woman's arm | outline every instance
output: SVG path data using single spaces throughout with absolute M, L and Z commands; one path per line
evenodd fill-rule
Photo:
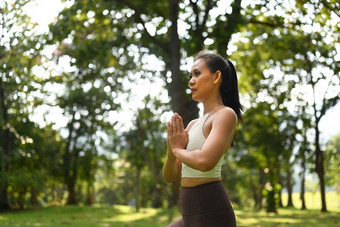
M 163 176 L 166 181 L 166 182 L 170 183 L 174 182 L 180 178 L 181 172 L 181 163 L 172 152 L 169 142 L 169 135 L 168 133 L 167 144 L 167 153 L 163 167 Z
M 223 108 L 214 114 L 214 117 L 212 121 L 212 127 L 210 132 L 205 142 L 200 150 L 188 151 L 183 147 L 178 144 L 175 140 L 184 136 L 178 136 L 182 134 L 181 133 L 179 119 L 172 121 L 173 125 L 172 128 L 173 130 L 172 135 L 172 139 L 170 136 L 170 144 L 172 149 L 172 153 L 182 162 L 188 166 L 195 169 L 203 171 L 208 171 L 214 168 L 222 156 L 225 151 L 229 148 L 235 132 L 237 124 L 237 117 L 235 113 L 232 109 L 228 108 Z

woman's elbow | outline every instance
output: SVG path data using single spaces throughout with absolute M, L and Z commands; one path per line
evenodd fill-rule
M 201 160 L 199 166 L 199 168 L 198 169 L 203 172 L 205 172 L 209 171 L 213 169 L 215 165 L 210 162 L 209 162 L 205 160 Z
M 170 179 L 164 178 L 167 184 L 168 183 L 169 184 L 175 182 L 173 179 Z
M 169 183 L 173 183 L 177 181 L 179 179 L 176 177 L 164 177 L 164 179 L 167 183 L 171 184 Z
M 178 180 L 178 177 L 176 176 L 172 173 L 168 173 L 163 171 L 163 176 L 164 180 L 168 183 L 172 183 Z
M 213 167 L 206 166 L 202 166 L 204 167 L 201 167 L 200 171 L 205 172 L 207 172 L 213 169 Z

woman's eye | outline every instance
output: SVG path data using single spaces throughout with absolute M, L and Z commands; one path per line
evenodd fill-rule
M 195 71 L 191 73 L 189 73 L 189 78 L 191 79 L 194 75 L 194 77 L 198 77 L 201 73 L 199 71 Z

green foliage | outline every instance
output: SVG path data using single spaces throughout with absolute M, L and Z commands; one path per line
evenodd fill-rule
M 17 160 L 21 161 L 27 154 L 31 155 L 31 149 L 29 144 L 32 143 L 32 128 L 35 125 L 30 121 L 29 116 L 32 110 L 39 101 L 34 99 L 32 94 L 38 90 L 40 86 L 35 80 L 35 76 L 32 69 L 36 65 L 40 64 L 40 56 L 42 36 L 35 34 L 34 25 L 23 11 L 23 7 L 29 2 L 25 0 L 19 1 L 8 1 L 0 3 L 0 28 L 1 32 L 0 41 L 0 136 L 0 174 L 2 177 L 0 180 L 0 210 L 9 208 L 7 193 L 8 186 L 12 182 L 15 189 L 20 191 L 20 206 L 23 206 L 22 198 L 27 189 L 28 184 L 32 186 L 33 182 L 27 178 L 27 181 L 20 179 L 26 179 L 25 167 L 19 170 L 12 175 L 10 171 L 18 164 Z
M 333 137 L 327 147 L 325 156 L 326 156 L 325 162 L 326 164 L 326 178 L 328 181 L 328 185 L 333 187 L 338 194 L 340 194 L 340 161 L 339 157 L 340 153 L 340 136 L 339 134 L 334 136 Z
M 311 149 L 306 141 L 306 134 L 315 129 L 315 139 L 314 143 L 316 160 L 321 160 L 319 138 L 318 125 L 325 112 L 337 103 L 339 99 L 338 94 L 339 68 L 333 63 L 337 61 L 335 56 L 336 50 L 334 44 L 339 38 L 336 32 L 338 28 L 331 22 L 331 18 L 338 20 L 335 14 L 331 14 L 336 3 L 298 1 L 295 6 L 288 7 L 282 2 L 264 2 L 247 8 L 249 25 L 242 32 L 241 38 L 236 43 L 238 48 L 233 57 L 239 64 L 238 70 L 241 74 L 240 79 L 240 89 L 246 99 L 248 109 L 245 114 L 245 132 L 240 136 L 244 139 L 246 154 L 252 152 L 256 158 L 252 169 L 258 164 L 263 169 L 268 167 L 269 173 L 273 172 L 276 177 L 270 174 L 270 179 L 274 179 L 284 186 L 288 187 L 289 183 L 283 184 L 280 179 L 285 175 L 280 172 L 285 171 L 287 180 L 293 164 L 297 162 L 296 158 L 305 159 Z M 301 155 L 293 157 L 293 149 L 299 147 Z M 320 176 L 322 175 L 321 164 L 316 164 Z M 323 83 L 327 82 L 328 86 L 323 87 Z M 285 169 L 279 166 L 288 165 Z M 241 166 L 248 162 L 240 162 Z M 277 185 L 274 181 L 269 185 Z M 275 201 L 273 194 L 271 201 Z M 328 71 L 327 75 L 322 71 Z M 324 34 L 328 34 L 326 39 Z
M 119 143 L 123 145 L 119 150 L 119 154 L 129 166 L 133 168 L 131 175 L 134 176 L 132 184 L 134 185 L 136 191 L 134 196 L 137 204 L 136 205 L 138 210 L 138 203 L 144 204 L 144 206 L 151 202 L 152 207 L 162 207 L 163 202 L 165 195 L 164 193 L 166 185 L 161 174 L 162 170 L 164 154 L 164 147 L 166 147 L 165 130 L 165 124 L 161 122 L 160 117 L 168 108 L 159 100 L 157 99 L 152 100 L 150 96 L 145 97 L 145 108 L 137 110 L 133 128 L 121 137 L 122 141 Z M 143 201 L 138 201 L 140 197 Z
M 185 65 L 191 62 L 193 55 L 202 49 L 214 49 L 235 62 L 240 76 L 239 84 L 243 102 L 247 108 L 245 114 L 245 124 L 240 128 L 236 140 L 236 145 L 227 156 L 223 171 L 224 184 L 233 203 L 239 207 L 246 206 L 266 207 L 275 212 L 279 202 L 279 193 L 282 188 L 290 186 L 289 178 L 297 163 L 306 168 L 314 159 L 313 146 L 307 136 L 328 110 L 339 102 L 339 66 L 336 62 L 338 54 L 335 43 L 339 42 L 337 22 L 339 3 L 335 1 L 297 1 L 288 6 L 284 1 L 259 1 L 255 2 L 233 1 L 232 5 L 226 1 L 152 1 L 132 0 L 114 1 L 98 0 L 68 1 L 69 6 L 60 12 L 56 21 L 51 24 L 49 32 L 41 36 L 34 33 L 35 26 L 23 13 L 22 8 L 29 0 L 0 2 L 0 22 L 1 33 L 0 46 L 0 112 L 0 191 L 7 187 L 12 206 L 23 207 L 37 204 L 64 204 L 67 189 L 69 197 L 68 203 L 91 203 L 95 197 L 98 202 L 109 204 L 134 204 L 138 209 L 149 206 L 160 207 L 167 203 L 174 193 L 161 177 L 161 169 L 165 153 L 165 132 L 164 115 L 170 108 L 182 115 L 186 123 L 197 116 L 197 107 L 187 93 L 187 69 Z M 119 113 L 121 104 L 130 101 L 129 90 L 125 87 L 127 81 L 136 84 L 145 79 L 152 82 L 154 78 L 162 78 L 172 100 L 169 104 L 148 95 L 143 101 L 144 107 L 134 109 L 133 127 L 125 131 L 121 130 L 122 123 L 113 117 Z M 30 120 L 35 108 L 42 104 L 60 109 L 67 120 L 66 126 L 56 131 L 52 123 L 40 127 Z M 326 177 L 329 184 L 338 187 L 338 181 L 336 139 L 326 149 Z M 55 49 L 52 59 L 42 55 L 42 49 L 47 46 Z M 46 77 L 34 74 L 37 67 L 46 71 Z M 49 91 L 48 86 L 62 88 Z M 308 94 L 314 94 L 313 99 L 308 99 Z M 53 63 L 53 70 L 46 66 Z M 62 65 L 69 61 L 70 67 Z M 56 70 L 60 65 L 63 70 Z M 2 200 L 0 192 L 0 209 Z

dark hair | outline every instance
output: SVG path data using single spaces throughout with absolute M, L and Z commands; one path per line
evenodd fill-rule
M 201 51 L 196 55 L 195 60 L 202 59 L 204 60 L 211 73 L 214 73 L 219 70 L 222 76 L 222 82 L 220 88 L 223 104 L 233 109 L 237 116 L 240 121 L 243 122 L 243 118 L 242 113 L 243 107 L 240 102 L 239 95 L 237 77 L 235 66 L 233 65 L 231 61 L 225 59 L 220 55 L 212 51 L 208 51 L 204 50 L 206 51 Z

